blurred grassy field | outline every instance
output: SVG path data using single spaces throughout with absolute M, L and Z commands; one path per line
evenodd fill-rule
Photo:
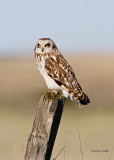
M 64 150 L 60 154 L 57 159 L 60 160 L 82 160 L 82 156 L 80 150 L 80 146 L 78 130 L 79 130 L 81 139 L 84 160 L 109 160 L 111 154 L 111 160 L 114 160 L 114 151 L 111 149 L 114 145 L 114 55 L 107 56 L 109 55 L 96 55 L 70 56 L 66 56 L 66 58 L 71 65 L 75 72 L 77 78 L 85 92 L 87 93 L 91 100 L 91 104 L 80 109 L 75 103 L 68 100 L 66 102 L 61 122 L 55 144 L 53 152 L 52 159 L 55 158 L 62 148 L 65 146 Z M 37 70 L 35 63 L 34 57 L 19 57 L 15 58 L 1 58 L 0 61 L 0 127 L 0 160 L 22 160 L 24 156 L 27 140 L 31 130 L 37 104 L 41 95 L 47 91 L 47 89 L 44 81 L 40 74 Z M 92 150 L 103 150 L 100 152 L 92 152 Z M 104 152 L 105 149 L 108 152 Z

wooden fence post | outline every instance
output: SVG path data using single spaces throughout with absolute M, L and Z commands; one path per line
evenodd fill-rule
M 50 160 L 56 136 L 61 118 L 62 113 L 63 111 L 63 107 L 65 102 L 65 98 L 64 97 L 60 97 L 60 95 L 50 92 L 48 92 L 48 94 L 44 96 L 45 95 L 41 96 L 41 97 L 37 108 L 35 117 L 32 130 L 30 135 L 28 139 L 27 148 L 26 146 L 25 160 Z

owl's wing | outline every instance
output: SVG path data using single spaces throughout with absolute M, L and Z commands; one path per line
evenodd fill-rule
M 72 68 L 71 67 L 61 54 L 60 54 L 56 56 L 51 56 L 50 58 L 46 59 L 45 64 L 45 68 L 47 72 L 47 73 L 57 84 L 63 88 L 66 88 L 64 89 L 71 91 L 69 90 L 74 90 L 76 87 L 78 83 L 77 78 L 76 80 L 75 75 Z
M 72 68 L 71 67 L 61 54 L 57 55 L 50 56 L 50 58 L 47 58 L 45 62 L 45 68 L 47 73 L 60 87 L 68 92 L 69 92 L 69 93 L 73 98 L 76 102 L 80 101 L 80 103 L 85 104 L 89 103 L 90 101 L 86 94 L 82 91 L 82 89 L 77 80 L 74 73 Z

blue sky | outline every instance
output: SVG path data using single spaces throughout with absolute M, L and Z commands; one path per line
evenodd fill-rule
M 0 2 L 0 54 L 6 53 L 10 54 L 11 52 L 22 51 L 28 51 L 32 52 L 35 45 L 37 39 L 44 37 L 48 37 L 52 39 L 57 45 L 59 49 L 64 51 L 71 50 L 81 51 L 82 50 L 97 50 L 110 51 L 114 51 L 114 0 L 55 0 L 57 1 L 51 0 L 13 0 L 7 1 L 9 0 L 5 0 Z

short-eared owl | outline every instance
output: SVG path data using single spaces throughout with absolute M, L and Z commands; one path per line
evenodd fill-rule
M 53 90 L 62 91 L 63 97 L 64 95 L 67 99 L 69 97 L 76 102 L 80 107 L 80 104 L 86 105 L 86 104 L 90 103 L 90 101 L 88 97 L 83 91 L 75 76 L 73 69 L 71 67 L 68 63 L 64 58 L 57 48 L 55 44 L 51 39 L 47 38 L 42 38 L 38 40 L 35 46 L 35 47 L 34 51 L 38 69 L 45 80 L 46 83 L 48 88 L 51 90 Z

